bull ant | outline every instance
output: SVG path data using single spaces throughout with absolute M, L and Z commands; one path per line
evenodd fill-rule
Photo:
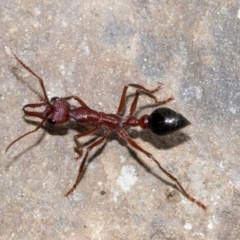
M 38 79 L 38 80 L 43 92 L 44 100 L 39 103 L 26 104 L 23 108 L 24 115 L 35 117 L 41 119 L 41 121 L 34 130 L 28 132 L 22 135 L 13 141 L 7 146 L 6 151 L 15 143 L 26 136 L 39 130 L 45 122 L 57 126 L 66 123 L 71 119 L 72 119 L 81 124 L 90 124 L 94 126 L 91 130 L 75 135 L 74 139 L 77 149 L 81 149 L 81 145 L 78 139 L 82 137 L 90 135 L 96 132 L 101 127 L 104 131 L 103 135 L 99 137 L 87 147 L 85 154 L 79 168 L 78 176 L 73 186 L 64 196 L 68 196 L 75 190 L 81 179 L 86 165 L 89 153 L 92 149 L 99 145 L 104 143 L 110 134 L 114 131 L 127 142 L 129 146 L 136 150 L 141 152 L 156 163 L 159 169 L 177 185 L 185 197 L 206 211 L 207 207 L 205 205 L 188 194 L 177 179 L 163 168 L 160 163 L 156 160 L 152 154 L 141 147 L 132 139 L 129 136 L 124 127 L 135 127 L 139 126 L 143 129 L 149 129 L 155 134 L 160 136 L 172 133 L 185 127 L 191 123 L 182 115 L 168 108 L 164 107 L 158 108 L 149 115 L 144 115 L 138 118 L 134 116 L 140 94 L 144 94 L 154 100 L 156 105 L 162 105 L 174 100 L 173 96 L 170 97 L 162 101 L 158 101 L 156 97 L 153 94 L 160 90 L 162 84 L 159 84 L 155 89 L 150 90 L 140 85 L 131 83 L 124 86 L 121 97 L 120 103 L 116 113 L 112 114 L 97 111 L 92 109 L 80 98 L 74 95 L 62 98 L 54 97 L 50 100 L 49 99 L 46 92 L 43 80 L 12 52 L 13 55 L 18 62 L 27 70 Z M 121 114 L 125 105 L 127 91 L 129 87 L 135 88 L 136 89 L 134 98 L 128 115 L 122 118 Z M 71 108 L 69 102 L 70 98 L 76 100 L 81 107 Z M 30 109 L 45 107 L 44 112 L 37 112 Z

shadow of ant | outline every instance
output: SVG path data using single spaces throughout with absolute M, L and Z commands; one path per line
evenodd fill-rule
M 130 131 L 132 132 L 129 135 L 132 139 L 139 138 L 146 141 L 152 145 L 153 145 L 158 149 L 170 149 L 175 147 L 191 139 L 189 136 L 182 132 L 177 132 L 171 135 L 172 136 L 170 137 L 175 139 L 175 141 L 169 141 L 169 136 L 156 136 L 149 131 L 140 131 L 140 132 L 134 129 L 134 132 Z M 115 134 L 110 135 L 109 140 L 110 141 L 117 138 L 119 145 L 120 145 L 127 148 L 129 152 L 131 157 L 137 161 L 139 165 L 143 167 L 146 171 L 159 180 L 163 183 L 182 193 L 181 189 L 178 188 L 175 184 L 170 181 L 166 180 L 162 177 L 160 176 L 161 172 L 157 173 L 156 173 L 140 158 L 135 150 L 128 146 L 125 140 L 121 138 L 115 133 Z M 154 135 L 151 139 L 149 142 L 149 135 Z M 158 138 L 162 138 L 160 142 Z M 140 143 L 141 147 L 143 144 Z M 131 135 L 135 135 L 134 137 Z M 118 136 L 113 136 L 116 135 Z

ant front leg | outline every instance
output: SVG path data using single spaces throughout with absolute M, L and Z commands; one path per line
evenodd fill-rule
M 89 146 L 88 147 L 86 151 L 85 155 L 79 169 L 78 175 L 76 180 L 73 186 L 65 195 L 67 197 L 74 191 L 81 180 L 84 172 L 85 167 L 89 152 L 95 147 L 103 143 L 109 135 L 111 131 L 107 131 L 104 135 L 103 137 L 99 138 Z
M 152 154 L 145 150 L 140 146 L 132 139 L 128 136 L 126 132 L 123 129 L 119 131 L 118 134 L 130 144 L 130 146 L 139 151 L 143 153 L 149 158 L 153 160 L 158 166 L 160 170 L 172 180 L 175 182 L 175 183 L 180 189 L 185 197 L 189 200 L 196 204 L 204 210 L 208 209 L 207 208 L 204 204 L 194 198 L 185 191 L 187 190 L 185 190 L 177 179 L 177 178 L 172 175 L 164 169 L 158 161 L 154 158 Z

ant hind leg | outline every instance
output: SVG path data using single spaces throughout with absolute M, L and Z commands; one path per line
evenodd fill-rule
M 204 210 L 208 209 L 207 208 L 204 204 L 194 198 L 185 191 L 187 190 L 185 190 L 177 179 L 177 178 L 172 175 L 164 169 L 158 161 L 154 158 L 152 154 L 145 150 L 140 146 L 132 139 L 128 136 L 126 132 L 123 129 L 119 131 L 118 134 L 130 144 L 130 146 L 139 151 L 143 153 L 149 158 L 151 159 L 158 165 L 159 169 L 173 181 L 175 182 L 175 183 L 179 188 L 184 196 L 189 200 L 196 204 Z
M 126 94 L 129 87 L 132 87 L 137 89 L 135 93 L 135 96 L 130 109 L 130 114 L 128 115 L 132 116 L 135 112 L 138 100 L 140 93 L 144 94 L 153 99 L 154 100 L 156 105 L 161 105 L 166 103 L 174 99 L 174 98 L 175 97 L 171 96 L 167 99 L 162 101 L 158 101 L 158 100 L 153 94 L 161 89 L 162 85 L 163 85 L 162 83 L 158 83 L 158 86 L 152 90 L 147 89 L 141 85 L 135 84 L 128 84 L 124 86 L 122 93 L 121 98 L 117 112 L 117 115 L 119 115 L 122 111 L 124 107 L 126 99 Z
M 162 105 L 167 103 L 175 99 L 174 98 L 172 95 L 168 98 L 164 100 L 160 101 L 150 92 L 147 92 L 140 89 L 137 89 L 135 93 L 135 96 L 130 108 L 130 112 L 129 116 L 131 116 L 135 113 L 139 97 L 140 93 L 143 93 L 154 100 L 156 105 Z
M 155 89 L 151 90 L 146 89 L 146 88 L 141 85 L 137 84 L 129 84 L 125 85 L 122 92 L 121 99 L 119 103 L 119 106 L 117 111 L 117 115 L 119 115 L 121 112 L 123 110 L 126 99 L 126 94 L 129 87 L 133 87 L 137 89 L 140 89 L 151 94 L 152 94 L 160 90 L 162 85 L 162 83 L 159 83 L 157 87 Z

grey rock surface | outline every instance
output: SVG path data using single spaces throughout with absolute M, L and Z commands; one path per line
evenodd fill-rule
M 10 0 L 0 2 L 0 98 L 1 133 L 0 186 L 0 239 L 27 239 L 133 240 L 160 240 L 165 239 L 188 240 L 240 240 L 240 106 L 240 4 L 236 1 L 164 1 L 143 0 L 109 1 L 76 1 L 14 1 Z M 87 170 L 78 188 L 68 199 L 64 196 L 76 179 L 80 161 L 75 161 L 73 136 L 84 128 L 74 123 L 60 128 L 44 128 L 16 143 L 5 153 L 8 144 L 22 134 L 35 128 L 36 123 L 23 119 L 22 105 L 40 101 L 41 89 L 36 79 L 13 58 L 10 48 L 44 80 L 49 97 L 76 95 L 80 97 L 96 110 L 112 113 L 116 112 L 123 86 L 128 83 L 137 83 L 151 89 L 157 86 L 157 82 L 164 82 L 164 87 L 156 96 L 161 100 L 173 94 L 176 100 L 166 105 L 187 117 L 192 124 L 181 132 L 165 137 L 159 137 L 138 128 L 128 130 L 132 138 L 153 154 L 166 169 L 178 179 L 191 195 L 205 203 L 209 208 L 205 211 L 187 200 L 159 170 L 155 164 L 142 154 L 131 152 L 117 135 L 112 135 L 106 145 L 92 152 Z M 143 107 L 152 104 L 151 99 L 141 95 L 137 116 L 150 113 L 154 108 Z

